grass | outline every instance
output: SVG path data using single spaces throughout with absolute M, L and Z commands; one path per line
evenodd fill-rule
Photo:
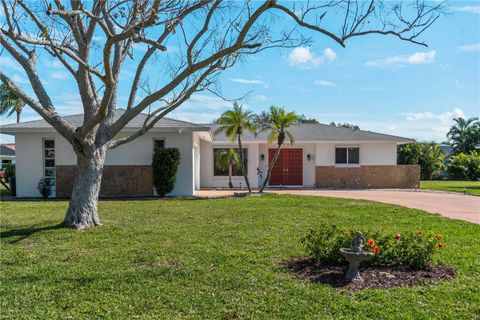
M 421 189 L 439 190 L 444 191 L 459 192 L 463 193 L 466 186 L 467 190 L 467 193 L 474 195 L 480 196 L 480 181 L 457 181 L 437 180 L 432 181 L 421 181 L 420 186 Z
M 6 196 L 10 195 L 10 191 L 8 191 L 1 183 L 0 186 L 0 198 Z
M 474 319 L 480 316 L 480 225 L 451 220 L 417 210 L 366 201 L 312 197 L 271 195 L 263 197 L 235 198 L 200 200 L 101 201 L 98 205 L 104 226 L 78 232 L 57 227 L 69 203 L 63 201 L 33 202 L 1 202 L 1 235 L 2 239 L 0 303 L 1 315 L 4 319 L 177 319 L 368 319 Z M 434 286 L 352 292 L 341 292 L 326 285 L 296 280 L 279 265 L 282 260 L 306 254 L 298 240 L 310 227 L 320 227 L 328 223 L 356 228 L 394 232 L 410 230 L 431 230 L 443 234 L 447 247 L 435 258 L 457 267 L 457 279 Z

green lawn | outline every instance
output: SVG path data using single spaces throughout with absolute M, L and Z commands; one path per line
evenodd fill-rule
M 461 192 L 463 193 L 467 186 L 467 193 L 474 195 L 480 196 L 480 181 L 421 181 L 420 186 L 421 189 L 440 190 L 444 191 Z
M 480 312 L 480 225 L 451 220 L 417 210 L 365 201 L 311 197 L 270 195 L 263 197 L 233 198 L 202 200 L 101 201 L 99 210 L 105 226 L 78 232 L 57 227 L 67 206 L 65 201 L 35 202 L 1 202 L 1 230 L 2 234 L 0 303 L 1 317 L 7 319 L 170 319 L 178 318 L 199 319 L 448 319 L 478 319 Z M 434 286 L 352 292 L 342 292 L 325 285 L 296 280 L 279 265 L 282 260 L 305 254 L 298 239 L 311 227 L 320 227 L 327 223 L 335 223 L 344 227 L 399 232 L 410 230 L 430 230 L 443 234 L 447 247 L 441 251 L 441 260 L 457 267 L 457 279 Z

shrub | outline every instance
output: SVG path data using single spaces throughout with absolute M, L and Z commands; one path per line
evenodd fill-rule
M 5 180 L 10 183 L 12 177 L 15 177 L 16 173 L 15 168 L 15 164 L 12 164 L 5 166 L 4 175 Z
M 39 182 L 37 187 L 40 193 L 44 199 L 48 198 L 51 194 L 51 187 L 48 182 L 46 178 L 41 178 Z
M 153 174 L 153 184 L 156 191 L 158 195 L 162 197 L 173 190 L 175 184 L 176 176 L 181 157 L 178 149 L 174 148 L 156 148 L 154 152 L 152 164 Z
M 377 232 L 361 232 L 368 241 L 365 246 L 365 250 L 373 251 L 378 254 L 369 263 L 370 265 L 387 266 L 404 265 L 419 269 L 424 268 L 430 263 L 437 249 L 443 248 L 444 244 L 441 241 L 442 236 L 438 234 L 420 232 L 410 232 L 391 234 L 381 234 Z M 330 265 L 344 261 L 339 252 L 340 247 L 350 247 L 355 232 L 333 226 L 325 226 L 320 229 L 311 230 L 300 240 L 305 246 L 308 254 L 313 256 L 319 263 Z
M 450 179 L 461 180 L 468 180 L 475 181 L 480 179 L 480 154 L 475 151 L 468 155 L 461 153 L 455 156 L 450 157 L 447 169 L 448 175 Z

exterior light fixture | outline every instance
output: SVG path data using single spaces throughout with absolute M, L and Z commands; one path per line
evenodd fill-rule
M 311 161 L 312 158 L 311 154 L 307 154 L 307 160 L 310 161 Z
M 266 155 L 262 154 L 260 156 L 261 161 L 264 161 L 265 160 L 265 156 Z

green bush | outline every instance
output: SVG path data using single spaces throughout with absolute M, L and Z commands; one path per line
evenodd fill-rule
M 154 152 L 152 164 L 153 174 L 153 184 L 156 191 L 158 195 L 162 197 L 173 190 L 175 184 L 176 176 L 181 157 L 178 149 L 174 148 L 156 148 Z
M 371 247 L 368 243 L 364 246 L 366 251 L 378 250 L 374 259 L 369 262 L 370 265 L 385 266 L 391 266 L 404 265 L 419 269 L 425 268 L 431 262 L 437 249 L 445 247 L 441 240 L 442 236 L 438 234 L 419 232 L 407 232 L 400 234 L 383 234 L 376 232 L 362 232 L 367 242 L 371 242 Z M 342 247 L 350 247 L 355 232 L 332 225 L 333 226 L 325 226 L 319 229 L 311 229 L 301 240 L 305 247 L 308 254 L 312 256 L 320 263 L 327 265 L 333 265 L 341 262 L 345 259 L 340 255 L 339 250 Z
M 51 187 L 48 182 L 46 178 L 41 178 L 39 182 L 37 187 L 40 193 L 44 199 L 47 199 L 51 194 Z
M 467 180 L 476 181 L 480 179 L 480 154 L 475 151 L 468 155 L 461 153 L 455 156 L 450 157 L 447 169 L 448 175 L 450 179 L 461 180 Z

